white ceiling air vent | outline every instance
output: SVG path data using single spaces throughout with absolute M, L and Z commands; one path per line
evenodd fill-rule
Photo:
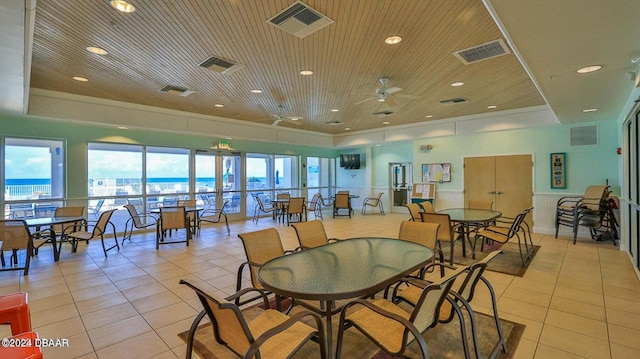
M 303 38 L 329 25 L 335 21 L 321 14 L 302 2 L 297 1 L 287 8 L 267 21 L 269 23 L 283 30 L 300 38 Z
M 389 116 L 394 114 L 394 112 L 390 111 L 378 111 L 380 112 L 375 112 L 371 114 L 375 116 L 382 117 Z
M 454 52 L 453 55 L 456 56 L 459 60 L 465 64 L 469 64 L 511 53 L 510 51 L 502 39 L 492 41 L 470 48 Z
M 444 100 L 439 101 L 440 104 L 445 105 L 451 105 L 463 103 L 467 102 L 467 100 L 463 98 L 459 97 L 457 98 L 455 98 Z
M 196 91 L 189 90 L 185 88 L 170 85 L 166 85 L 168 86 L 165 86 L 158 91 L 162 92 L 167 93 L 184 97 L 188 96 L 191 94 L 195 92 Z
M 246 67 L 242 64 L 236 63 L 230 60 L 215 56 L 211 56 L 199 64 L 200 67 L 206 68 L 212 71 L 228 75 Z

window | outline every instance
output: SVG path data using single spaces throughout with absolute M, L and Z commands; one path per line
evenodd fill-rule
M 335 158 L 329 158 L 307 157 L 307 182 L 309 199 L 316 193 L 320 192 L 323 198 L 330 198 L 335 182 L 335 174 L 333 168 L 335 168 Z
M 146 155 L 146 171 L 147 187 L 150 194 L 155 193 L 164 194 L 162 202 L 173 201 L 178 196 L 169 196 L 173 194 L 186 194 L 190 192 L 189 179 L 189 150 L 184 149 L 148 147 Z
M 25 218 L 47 216 L 51 215 L 56 206 L 60 206 L 65 195 L 64 190 L 64 145 L 62 141 L 54 140 L 6 138 L 4 146 L 4 184 L 5 218 Z

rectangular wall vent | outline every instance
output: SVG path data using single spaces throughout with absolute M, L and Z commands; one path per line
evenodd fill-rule
M 467 102 L 467 100 L 463 98 L 459 97 L 457 98 L 455 98 L 444 100 L 439 101 L 440 104 L 445 105 L 451 105 L 463 103 Z
M 572 127 L 570 130 L 570 146 L 597 145 L 597 128 L 596 124 L 591 126 L 586 126 Z
M 269 23 L 291 34 L 300 38 L 303 38 L 329 25 L 334 22 L 333 20 L 313 9 L 300 1 L 297 1 L 267 21 Z
M 200 67 L 206 68 L 212 71 L 228 75 L 242 69 L 246 67 L 241 64 L 236 63 L 230 60 L 215 56 L 211 56 L 199 64 Z
M 185 88 L 176 86 L 168 85 L 166 86 L 165 86 L 158 91 L 162 92 L 167 93 L 184 97 L 188 96 L 196 91 L 189 90 Z
M 457 57 L 462 62 L 465 64 L 469 64 L 492 58 L 511 53 L 510 51 L 502 39 L 499 39 L 494 41 L 489 42 L 470 48 L 454 52 L 453 55 Z

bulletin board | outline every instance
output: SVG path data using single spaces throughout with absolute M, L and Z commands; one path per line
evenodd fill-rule
M 422 182 L 451 182 L 451 163 L 435 163 L 431 164 L 422 164 Z
M 435 183 L 425 183 L 413 183 L 412 198 L 433 199 L 435 198 Z

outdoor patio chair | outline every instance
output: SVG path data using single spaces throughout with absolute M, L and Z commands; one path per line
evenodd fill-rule
M 100 212 L 101 208 L 103 205 L 105 201 L 105 199 L 99 199 L 95 206 L 89 206 L 87 209 L 87 213 L 89 216 L 93 216 L 94 218 L 98 219 Z
M 366 213 L 366 208 L 369 207 L 377 207 L 380 213 L 380 214 L 384 215 L 385 213 L 384 212 L 383 203 L 381 199 L 383 192 L 379 192 L 377 196 L 375 197 L 368 197 L 363 200 L 362 209 L 362 214 L 365 215 Z
M 333 204 L 333 217 L 340 216 L 346 216 L 348 215 L 350 219 L 352 211 L 348 192 L 346 193 L 337 193 L 335 197 Z M 346 210 L 348 214 L 340 214 L 340 210 Z
M 336 359 L 340 359 L 344 336 L 344 332 L 351 327 L 356 328 L 385 352 L 391 356 L 401 356 L 405 351 L 408 345 L 416 341 L 423 358 L 429 358 L 428 348 L 422 334 L 434 327 L 438 324 L 439 311 L 456 277 L 465 269 L 460 268 L 432 283 L 425 284 L 415 305 L 409 313 L 388 299 L 379 299 L 372 301 L 358 299 L 348 303 L 341 309 L 337 339 Z M 353 310 L 354 306 L 359 309 Z
M 307 220 L 306 216 L 305 197 L 290 197 L 289 202 L 286 208 L 286 213 L 283 214 L 286 215 L 287 225 L 294 222 L 302 222 Z
M 257 231 L 238 234 L 243 244 L 247 261 L 241 264 L 238 269 L 237 275 L 236 292 L 239 292 L 242 288 L 244 269 L 249 268 L 251 286 L 258 289 L 264 290 L 264 288 L 258 279 L 257 274 L 260 267 L 266 262 L 274 258 L 280 257 L 286 253 L 283 247 L 279 233 L 274 227 Z M 253 301 L 260 298 L 260 296 L 256 296 L 242 301 L 238 297 L 235 302 L 239 306 Z M 279 296 L 276 296 L 276 303 L 279 310 L 281 301 Z
M 408 220 L 413 221 L 417 221 L 421 223 L 422 219 L 420 215 L 420 208 L 419 204 L 415 203 L 409 203 L 405 205 L 408 208 L 411 218 Z
M 442 243 L 450 243 L 449 264 L 453 266 L 454 248 L 454 243 L 457 239 L 455 228 L 452 224 L 450 218 L 449 214 L 445 214 L 431 213 L 422 212 L 420 213 L 422 220 L 422 222 L 439 224 L 437 238 L 438 249 L 442 250 Z
M 256 197 L 255 195 L 256 205 L 254 209 L 253 221 L 257 224 L 261 213 L 272 213 L 274 217 L 275 218 L 281 211 L 281 209 L 277 207 L 271 205 L 267 207 L 264 202 L 260 195 L 257 195 Z
M 311 220 L 313 221 L 301 222 L 292 224 L 297 236 L 300 250 L 304 250 L 324 245 L 336 240 L 335 238 L 328 238 L 322 221 L 318 220 Z
M 411 242 L 416 243 L 429 248 L 433 250 L 434 254 L 432 263 L 436 262 L 436 257 L 441 263 L 443 260 L 443 254 L 441 250 L 436 248 L 437 246 L 437 235 L 440 224 L 436 223 L 425 223 L 421 221 L 418 222 L 414 221 L 402 221 L 399 230 L 398 239 Z M 422 278 L 422 277 L 428 265 L 417 272 L 412 274 L 414 276 Z M 436 251 L 439 254 L 436 256 Z
M 481 251 L 483 250 L 485 242 L 488 240 L 500 243 L 506 243 L 515 237 L 518 242 L 519 251 L 523 266 L 523 268 L 527 266 L 526 261 L 532 259 L 532 254 L 534 249 L 531 236 L 523 225 L 523 222 L 528 214 L 533 210 L 533 207 L 525 209 L 521 212 L 512 220 L 501 220 L 499 217 L 496 221 L 496 224 L 486 226 L 479 229 L 476 236 L 476 240 L 481 239 Z M 523 253 L 523 243 L 525 251 Z
M 59 252 L 61 252 L 62 245 L 65 241 L 71 243 L 72 248 L 72 252 L 76 252 L 77 248 L 78 242 L 82 240 L 88 244 L 89 240 L 97 238 L 100 238 L 105 257 L 107 257 L 107 252 L 115 247 L 119 251 L 115 226 L 110 221 L 111 216 L 117 210 L 115 209 L 102 212 L 98 220 L 96 221 L 85 221 L 82 225 L 83 228 L 78 229 L 78 227 L 73 225 L 65 228 L 60 237 Z M 108 248 L 105 246 L 105 238 L 107 230 L 107 225 L 111 225 L 115 244 Z M 92 231 L 88 231 L 90 227 Z
M 54 214 L 55 217 L 83 217 L 85 213 L 85 206 L 68 206 L 66 207 L 59 207 L 55 209 Z M 52 235 L 51 231 L 43 230 L 38 235 L 34 235 L 34 255 L 38 255 L 39 248 L 46 244 L 52 244 L 51 234 Z M 50 228 L 55 233 L 62 235 L 65 228 L 71 226 L 73 231 L 78 231 L 84 221 L 78 221 L 78 222 L 67 224 L 63 228 L 63 225 L 55 225 Z
M 212 208 L 206 209 L 200 214 L 199 219 L 198 231 L 200 230 L 200 226 L 202 222 L 209 223 L 220 223 L 222 218 L 224 218 L 225 224 L 229 236 L 230 234 L 230 230 L 227 217 L 227 213 L 225 212 L 225 208 L 229 202 L 228 198 L 223 203 L 222 207 L 219 209 Z
M 493 201 L 487 200 L 469 200 L 468 203 L 468 208 L 475 209 L 479 209 L 492 210 L 493 208 Z
M 128 211 L 130 218 L 126 220 L 125 226 L 125 230 L 123 236 L 122 245 L 127 238 L 130 242 L 133 232 L 134 228 L 139 229 L 144 229 L 155 226 L 157 230 L 157 224 L 158 216 L 151 214 L 139 214 L 137 208 L 134 204 L 130 203 L 124 206 Z
M 420 207 L 422 207 L 423 212 L 428 213 L 436 213 L 435 209 L 433 206 L 432 202 L 426 200 L 419 203 Z
M 156 243 L 156 249 L 159 249 L 159 244 L 165 244 L 186 243 L 187 248 L 189 245 L 189 241 L 191 240 L 192 232 L 191 224 L 184 207 L 179 206 L 177 207 L 163 207 L 160 208 L 160 216 L 157 222 Z M 182 229 L 185 229 L 185 240 L 178 240 L 166 241 L 167 231 Z
M 323 219 L 322 215 L 322 211 L 321 194 L 317 192 L 307 204 L 306 211 L 308 217 L 308 213 L 313 213 L 316 219 L 318 218 Z
M 453 320 L 454 314 L 458 316 L 460 324 L 462 340 L 466 358 L 470 358 L 465 324 L 462 309 L 466 310 L 470 319 L 472 337 L 475 350 L 476 358 L 480 358 L 477 328 L 474 312 L 469 303 L 473 300 L 477 283 L 481 281 L 486 285 L 491 295 L 493 315 L 499 339 L 498 343 L 495 345 L 494 352 L 489 357 L 494 358 L 500 347 L 506 355 L 507 351 L 506 342 L 502 330 L 499 319 L 495 292 L 489 281 L 482 276 L 489 262 L 502 252 L 500 249 L 492 252 L 481 260 L 464 268 L 464 274 L 461 274 L 455 281 L 445 302 L 444 301 L 439 312 L 439 322 L 444 323 L 448 323 Z M 414 306 L 418 301 L 424 286 L 416 285 L 415 281 L 406 286 L 400 285 L 396 286 L 393 298 L 394 302 L 404 301 Z
M 33 249 L 33 238 L 31 233 L 24 220 L 0 220 L 0 239 L 3 243 L 0 252 L 0 261 L 2 265 L 1 271 L 20 270 L 24 270 L 23 274 L 28 276 L 31 256 Z M 22 267 L 18 267 L 18 252 L 23 249 L 26 250 L 24 263 Z M 8 268 L 5 268 L 6 264 L 4 256 L 5 251 L 12 253 L 9 259 L 10 264 Z
M 574 245 L 578 230 L 578 220 L 584 211 L 597 211 L 600 209 L 601 201 L 607 197 L 609 193 L 607 185 L 593 185 L 586 188 L 584 196 L 563 196 L 557 201 L 555 219 L 555 236 L 557 239 L 560 226 L 570 227 L 574 236 Z
M 309 311 L 302 311 L 290 316 L 276 310 L 270 309 L 267 297 L 263 291 L 255 288 L 247 288 L 223 299 L 206 292 L 190 282 L 185 280 L 180 280 L 180 284 L 186 285 L 194 290 L 204 308 L 203 312 L 196 317 L 189 333 L 187 346 L 187 358 L 191 358 L 191 351 L 193 344 L 193 335 L 205 312 L 212 324 L 214 337 L 218 343 L 227 347 L 234 353 L 245 358 L 289 358 L 301 348 L 308 340 L 314 340 L 319 343 L 320 357 L 324 359 L 327 355 L 324 324 L 320 316 Z M 247 322 L 241 310 L 235 302 L 248 292 L 258 292 L 265 309 L 253 321 Z M 315 328 L 301 321 L 309 317 L 315 322 Z

